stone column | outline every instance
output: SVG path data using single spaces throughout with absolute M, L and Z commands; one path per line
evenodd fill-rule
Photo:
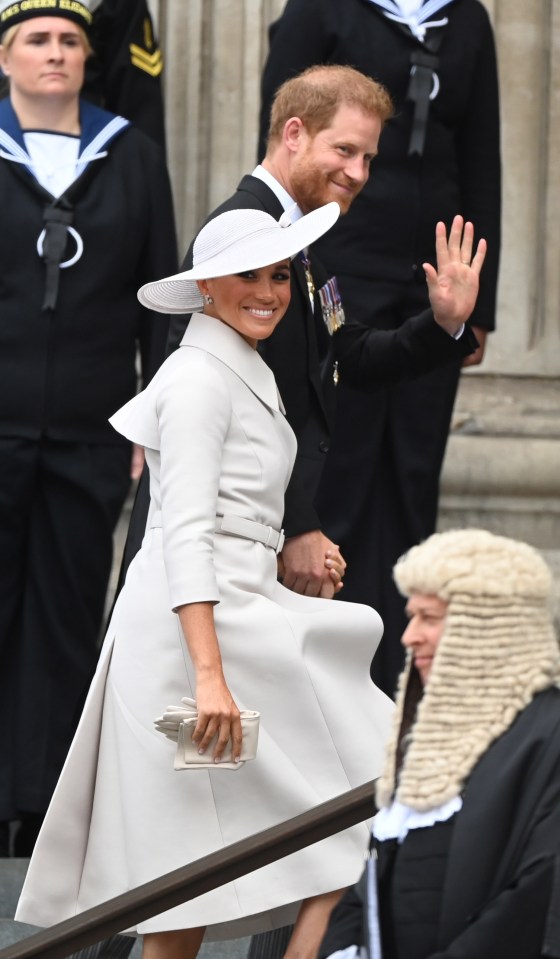
M 251 170 L 256 162 L 257 129 L 260 75 L 266 53 L 268 24 L 282 9 L 284 0 L 152 0 L 151 5 L 159 30 L 160 41 L 165 55 L 165 84 L 169 163 L 174 192 L 181 250 L 185 250 L 207 213 L 232 192 L 243 173 Z
M 497 39 L 501 87 L 503 179 L 503 232 L 497 331 L 490 339 L 483 366 L 463 375 L 443 472 L 440 523 L 442 527 L 476 524 L 525 539 L 544 549 L 560 574 L 560 348 L 560 59 L 560 0 L 545 0 L 531 5 L 524 0 L 495 0 L 485 3 L 493 19 Z

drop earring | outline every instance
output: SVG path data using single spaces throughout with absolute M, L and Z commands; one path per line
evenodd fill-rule
M 208 294 L 207 294 L 205 295 L 204 296 L 204 300 L 207 305 L 209 305 L 213 304 L 214 301 L 212 297 Z

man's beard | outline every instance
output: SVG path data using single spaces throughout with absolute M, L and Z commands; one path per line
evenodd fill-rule
M 346 214 L 353 200 L 359 191 L 357 188 L 350 186 L 352 193 L 343 194 L 333 186 L 329 175 L 325 173 L 304 159 L 291 173 L 291 186 L 294 198 L 304 214 L 308 213 L 333 200 L 337 202 L 341 209 L 341 214 Z M 338 181 L 344 183 L 344 175 L 340 172 L 337 176 Z

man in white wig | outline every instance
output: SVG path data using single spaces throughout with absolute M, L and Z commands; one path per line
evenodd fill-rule
M 334 910 L 319 959 L 376 959 L 523 959 L 560 956 L 559 886 L 560 870 L 560 657 L 549 608 L 552 576 L 543 560 L 531 546 L 472 528 L 434 535 L 407 553 L 394 567 L 395 582 L 406 599 L 409 623 L 402 638 L 408 656 L 400 680 L 396 712 L 383 774 L 376 789 L 379 812 L 374 820 L 371 857 L 363 877 Z

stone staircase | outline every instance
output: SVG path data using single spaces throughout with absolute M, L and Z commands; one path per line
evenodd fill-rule
M 28 859 L 0 859 L 0 950 L 36 932 L 37 927 L 15 922 L 13 918 L 28 864 Z M 233 941 L 203 945 L 200 954 L 200 959 L 246 959 L 250 942 L 248 938 Z M 121 950 L 101 942 L 98 946 L 75 954 L 74 959 L 124 959 Z M 135 940 L 128 959 L 141 959 L 141 940 Z M 120 936 L 117 945 L 121 945 Z

